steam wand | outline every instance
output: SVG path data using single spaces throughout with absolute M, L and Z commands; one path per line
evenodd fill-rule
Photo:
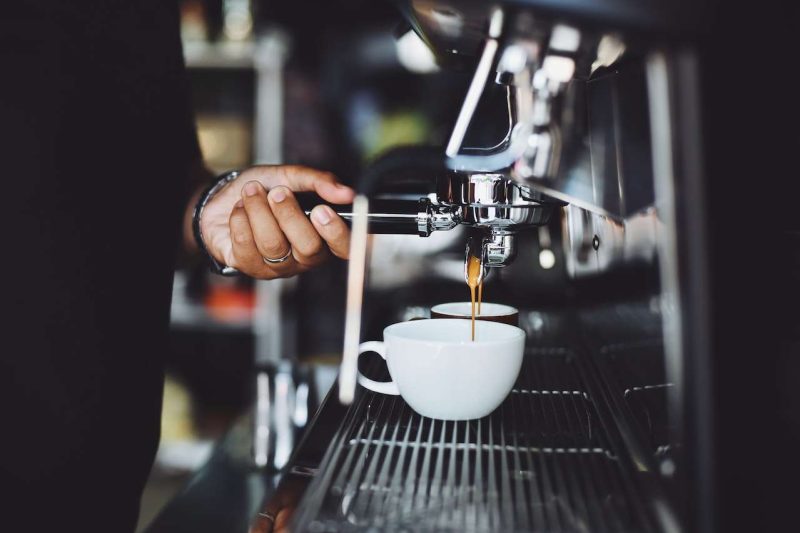
M 368 256 L 368 224 L 369 202 L 366 195 L 358 194 L 353 203 L 353 212 L 347 281 L 345 324 L 343 354 L 339 375 L 339 399 L 342 404 L 349 404 L 353 402 L 357 381 L 357 363 L 359 350 L 361 327 L 361 314 Z
M 343 355 L 338 380 L 340 403 L 351 404 L 354 398 L 357 380 L 357 365 L 359 350 L 361 327 L 361 314 L 368 262 L 369 200 L 390 177 L 400 173 L 412 171 L 418 174 L 431 176 L 430 181 L 435 181 L 435 176 L 445 171 L 441 148 L 429 147 L 398 148 L 386 154 L 367 168 L 358 185 L 357 193 L 352 208 L 351 236 L 348 267 Z M 436 217 L 432 216 L 426 223 L 435 223 Z

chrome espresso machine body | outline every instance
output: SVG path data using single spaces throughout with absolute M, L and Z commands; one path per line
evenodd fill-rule
M 348 297 L 348 320 L 340 384 L 340 399 L 350 403 L 355 385 L 355 367 L 369 232 L 430 234 L 464 225 L 480 230 L 466 248 L 479 256 L 485 268 L 508 266 L 515 259 L 517 234 L 547 224 L 555 212 L 562 216 L 566 263 L 569 275 L 575 278 L 604 272 L 615 265 L 642 260 L 655 261 L 669 222 L 669 186 L 664 184 L 657 210 L 656 182 L 672 179 L 670 158 L 674 156 L 669 139 L 675 104 L 669 100 L 671 60 L 665 53 L 628 45 L 620 33 L 599 31 L 536 16 L 520 6 L 495 6 L 476 1 L 444 5 L 437 2 L 411 2 L 406 11 L 415 28 L 441 55 L 468 56 L 477 48 L 477 65 L 446 149 L 396 150 L 366 170 L 359 196 L 345 218 L 354 222 Z M 370 207 L 371 196 L 400 169 L 435 182 L 435 193 L 399 213 L 385 213 L 385 201 L 377 209 Z M 482 118 L 475 113 L 488 85 L 502 85 L 507 95 L 507 132 L 492 146 L 467 147 L 464 142 L 469 130 L 482 128 Z M 691 56 L 681 59 L 691 71 Z M 386 220 L 401 222 L 387 226 Z
M 338 382 L 291 461 L 288 477 L 304 477 L 308 485 L 295 513 L 293 526 L 299 531 L 720 531 L 747 511 L 723 506 L 730 499 L 719 481 L 724 454 L 714 429 L 719 426 L 714 385 L 720 365 L 712 344 L 709 224 L 705 137 L 703 87 L 705 4 L 682 3 L 596 2 L 411 0 L 398 3 L 414 31 L 424 39 L 443 67 L 475 69 L 446 148 L 393 151 L 367 170 L 348 218 L 352 221 L 345 341 Z M 618 284 L 620 298 L 566 300 L 561 310 L 521 309 L 520 324 L 528 334 L 525 363 L 513 392 L 494 414 L 474 422 L 440 422 L 418 416 L 400 399 L 361 390 L 356 385 L 362 306 L 368 270 L 368 232 L 428 234 L 465 225 L 472 227 L 466 253 L 478 255 L 487 269 L 512 265 L 520 248 L 520 235 L 560 219 L 566 275 L 594 287 Z M 499 121 L 509 124 L 506 133 L 489 145 L 471 146 L 470 133 L 482 128 L 481 101 L 490 89 L 504 92 L 507 104 Z M 376 193 L 400 171 L 436 185 L 433 193 L 406 203 L 390 203 Z M 626 297 L 625 282 L 608 276 L 639 266 L 657 274 L 644 294 Z M 322 458 L 305 453 L 316 442 L 326 442 Z M 337 415 L 341 422 L 332 433 L 322 431 Z

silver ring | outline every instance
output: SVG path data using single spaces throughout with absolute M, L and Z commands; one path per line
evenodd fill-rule
M 259 512 L 258 514 L 259 516 L 267 519 L 274 524 L 275 520 L 275 516 L 268 512 Z
M 286 262 L 290 258 L 292 254 L 292 249 L 291 244 L 288 250 L 285 255 L 279 258 L 275 259 L 270 258 L 262 256 L 263 261 L 267 264 L 278 264 Z

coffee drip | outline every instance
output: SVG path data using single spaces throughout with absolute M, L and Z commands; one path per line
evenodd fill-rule
M 477 290 L 477 313 L 480 314 L 480 307 L 482 299 L 483 279 L 482 270 L 483 266 L 480 258 L 470 254 L 467 259 L 466 276 L 467 284 L 470 290 L 471 300 L 471 341 L 475 340 L 476 299 L 476 288 Z

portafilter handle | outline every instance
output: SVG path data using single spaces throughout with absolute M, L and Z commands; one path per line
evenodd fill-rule
M 379 198 L 370 200 L 367 218 L 367 229 L 369 234 L 385 234 L 429 236 L 431 232 L 438 230 L 450 230 L 459 223 L 458 213 L 454 212 L 448 207 L 434 205 L 427 197 L 421 197 L 417 199 L 409 198 Z M 354 216 L 353 204 L 334 204 L 324 201 L 314 193 L 297 193 L 296 198 L 301 208 L 308 216 L 315 206 L 322 204 L 327 205 L 335 212 L 351 227 Z

